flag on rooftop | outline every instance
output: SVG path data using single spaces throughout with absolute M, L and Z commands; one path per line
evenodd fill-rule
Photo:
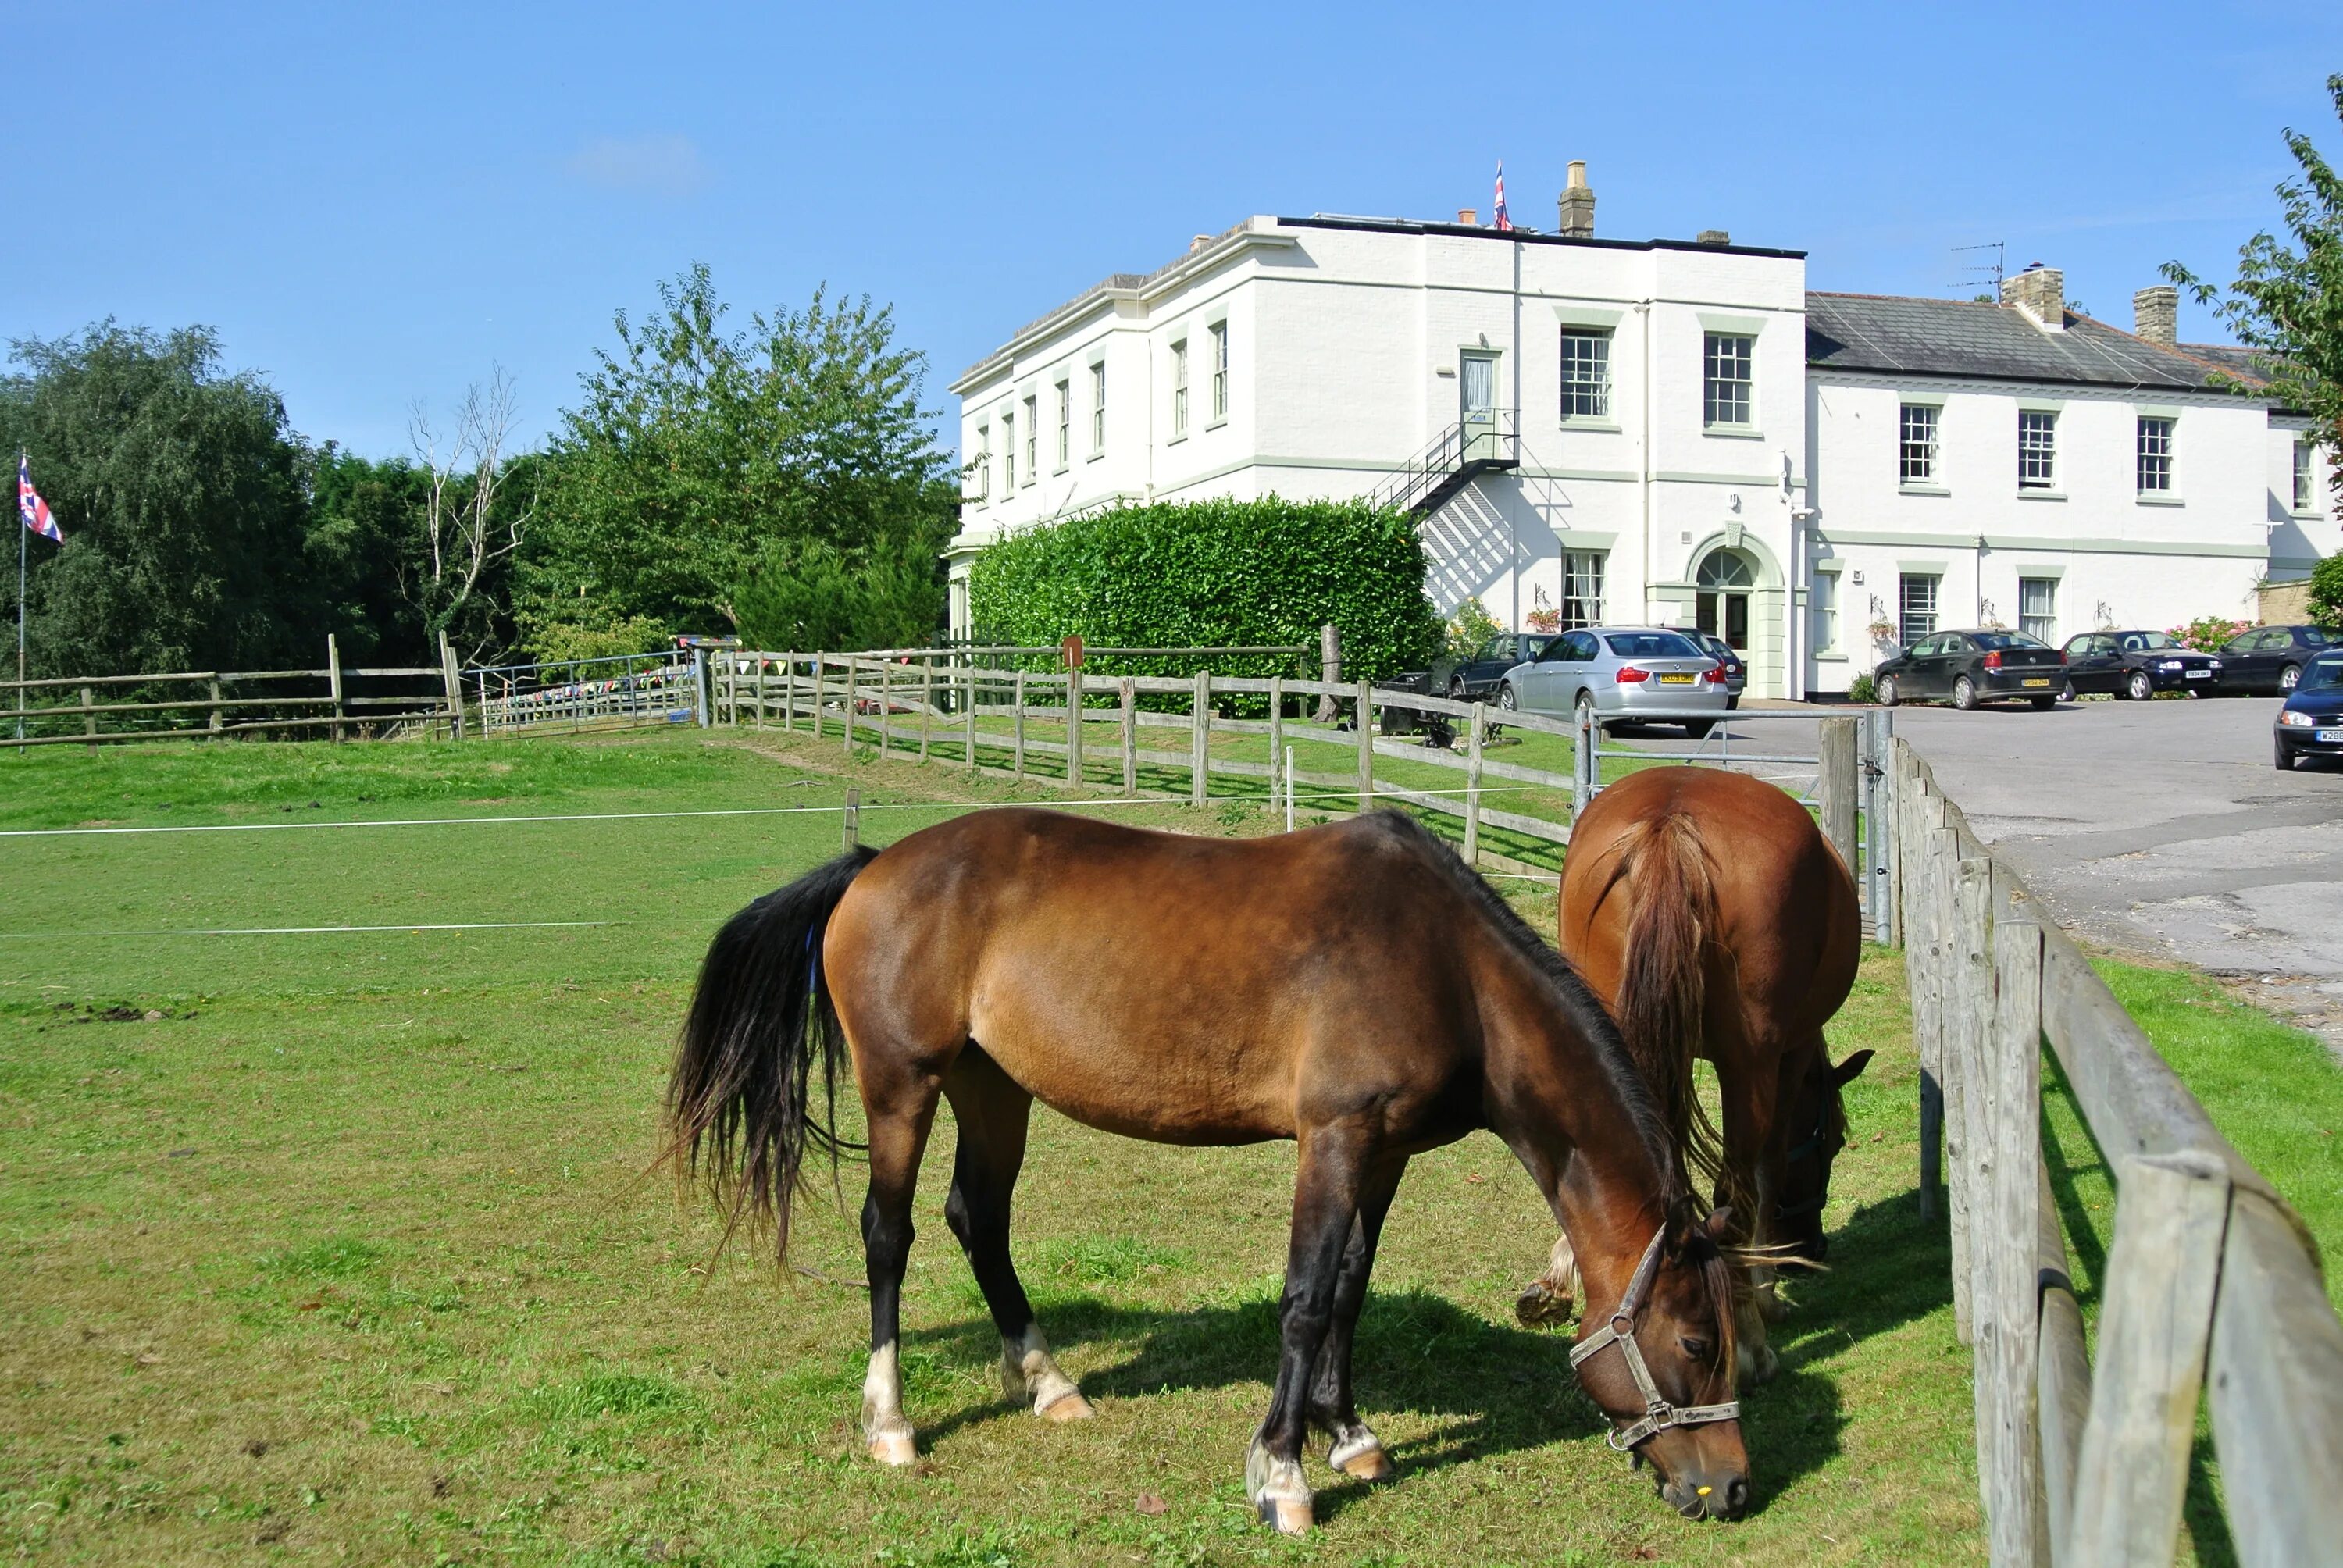
M 19 477 L 19 502 L 20 517 L 25 527 L 35 533 L 61 543 L 62 532 L 48 505 L 35 487 L 30 478 L 27 458 L 20 453 Z
M 1494 193 L 1494 206 L 1493 226 L 1500 231 L 1509 231 L 1513 228 L 1506 207 L 1502 160 L 1498 160 Z

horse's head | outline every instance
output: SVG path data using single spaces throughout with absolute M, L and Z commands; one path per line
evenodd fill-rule
M 1834 1067 L 1819 1046 L 1807 1055 L 1804 1068 L 1793 1074 L 1791 1092 L 1783 1110 L 1787 1143 L 1769 1239 L 1811 1262 L 1823 1262 L 1828 1249 L 1822 1221 L 1832 1164 L 1846 1141 L 1842 1096 L 1843 1086 L 1861 1074 L 1874 1054 L 1870 1050 L 1858 1050 Z
M 1610 1442 L 1652 1464 L 1662 1498 L 1687 1518 L 1740 1518 L 1749 1501 L 1748 1466 L 1735 1397 L 1733 1284 L 1721 1245 L 1730 1229 L 1729 1210 L 1702 1216 L 1687 1200 L 1654 1237 L 1609 1318 L 1587 1312 L 1572 1357 L 1586 1392 L 1614 1422 Z

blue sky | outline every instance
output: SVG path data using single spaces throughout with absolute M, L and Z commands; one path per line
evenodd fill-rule
M 1963 244 L 2006 240 L 2012 267 L 2036 259 L 2066 268 L 2069 299 L 2127 326 L 2130 297 L 2169 257 L 2225 278 L 2239 241 L 2275 220 L 2288 124 L 2343 157 L 2322 79 L 2343 65 L 2343 7 L 2323 3 L 1993 6 L 920 6 L 149 5 L 0 1 L 15 92 L 0 134 L 11 236 L 0 252 L 0 337 L 58 335 L 106 316 L 158 328 L 201 321 L 222 332 L 230 363 L 266 373 L 305 434 L 382 456 L 404 449 L 410 402 L 448 403 L 498 362 L 514 373 L 532 434 L 552 427 L 619 307 L 644 310 L 659 281 L 702 259 L 737 311 L 804 301 L 818 284 L 893 302 L 906 338 L 930 355 L 930 397 L 1011 330 L 1111 271 L 1145 271 L 1251 213 L 1347 212 L 1433 217 L 1487 206 L 1499 156 L 1517 220 L 1549 228 L 1567 159 L 1587 159 L 1603 234 L 1633 238 L 1725 227 L 1742 242 L 1807 249 L 1812 286 L 1886 293 L 1955 294 Z M 2210 336 L 2203 313 L 2184 307 L 2183 337 Z

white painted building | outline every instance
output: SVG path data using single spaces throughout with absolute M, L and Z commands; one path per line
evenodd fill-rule
M 2014 277 L 2006 307 L 1808 293 L 1803 253 L 1697 241 L 1594 238 L 1593 200 L 1575 165 L 1557 235 L 1383 219 L 1252 217 L 1149 276 L 1118 275 L 1031 324 L 957 380 L 968 497 L 951 554 L 954 629 L 967 629 L 966 563 L 995 538 L 1120 499 L 1382 495 L 1421 511 L 1432 594 L 1443 610 L 1475 594 L 1501 622 L 1655 619 L 1711 627 L 1747 651 L 1756 694 L 1840 691 L 1922 616 L 1946 626 L 1996 619 L 2062 636 L 2107 621 L 2163 627 L 2202 614 L 2249 615 L 2257 579 L 2295 575 L 2337 547 L 2320 452 L 2297 475 L 2299 421 L 2207 384 L 2212 352 L 2169 348 L 2066 312 L 2047 269 Z

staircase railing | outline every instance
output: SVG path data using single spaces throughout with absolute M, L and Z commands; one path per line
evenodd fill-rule
M 1468 427 L 1462 422 L 1450 427 L 1372 493 L 1371 499 L 1378 506 L 1405 511 L 1427 509 L 1426 499 L 1482 470 L 1518 467 L 1518 432 L 1511 413 L 1497 413 L 1492 425 Z

